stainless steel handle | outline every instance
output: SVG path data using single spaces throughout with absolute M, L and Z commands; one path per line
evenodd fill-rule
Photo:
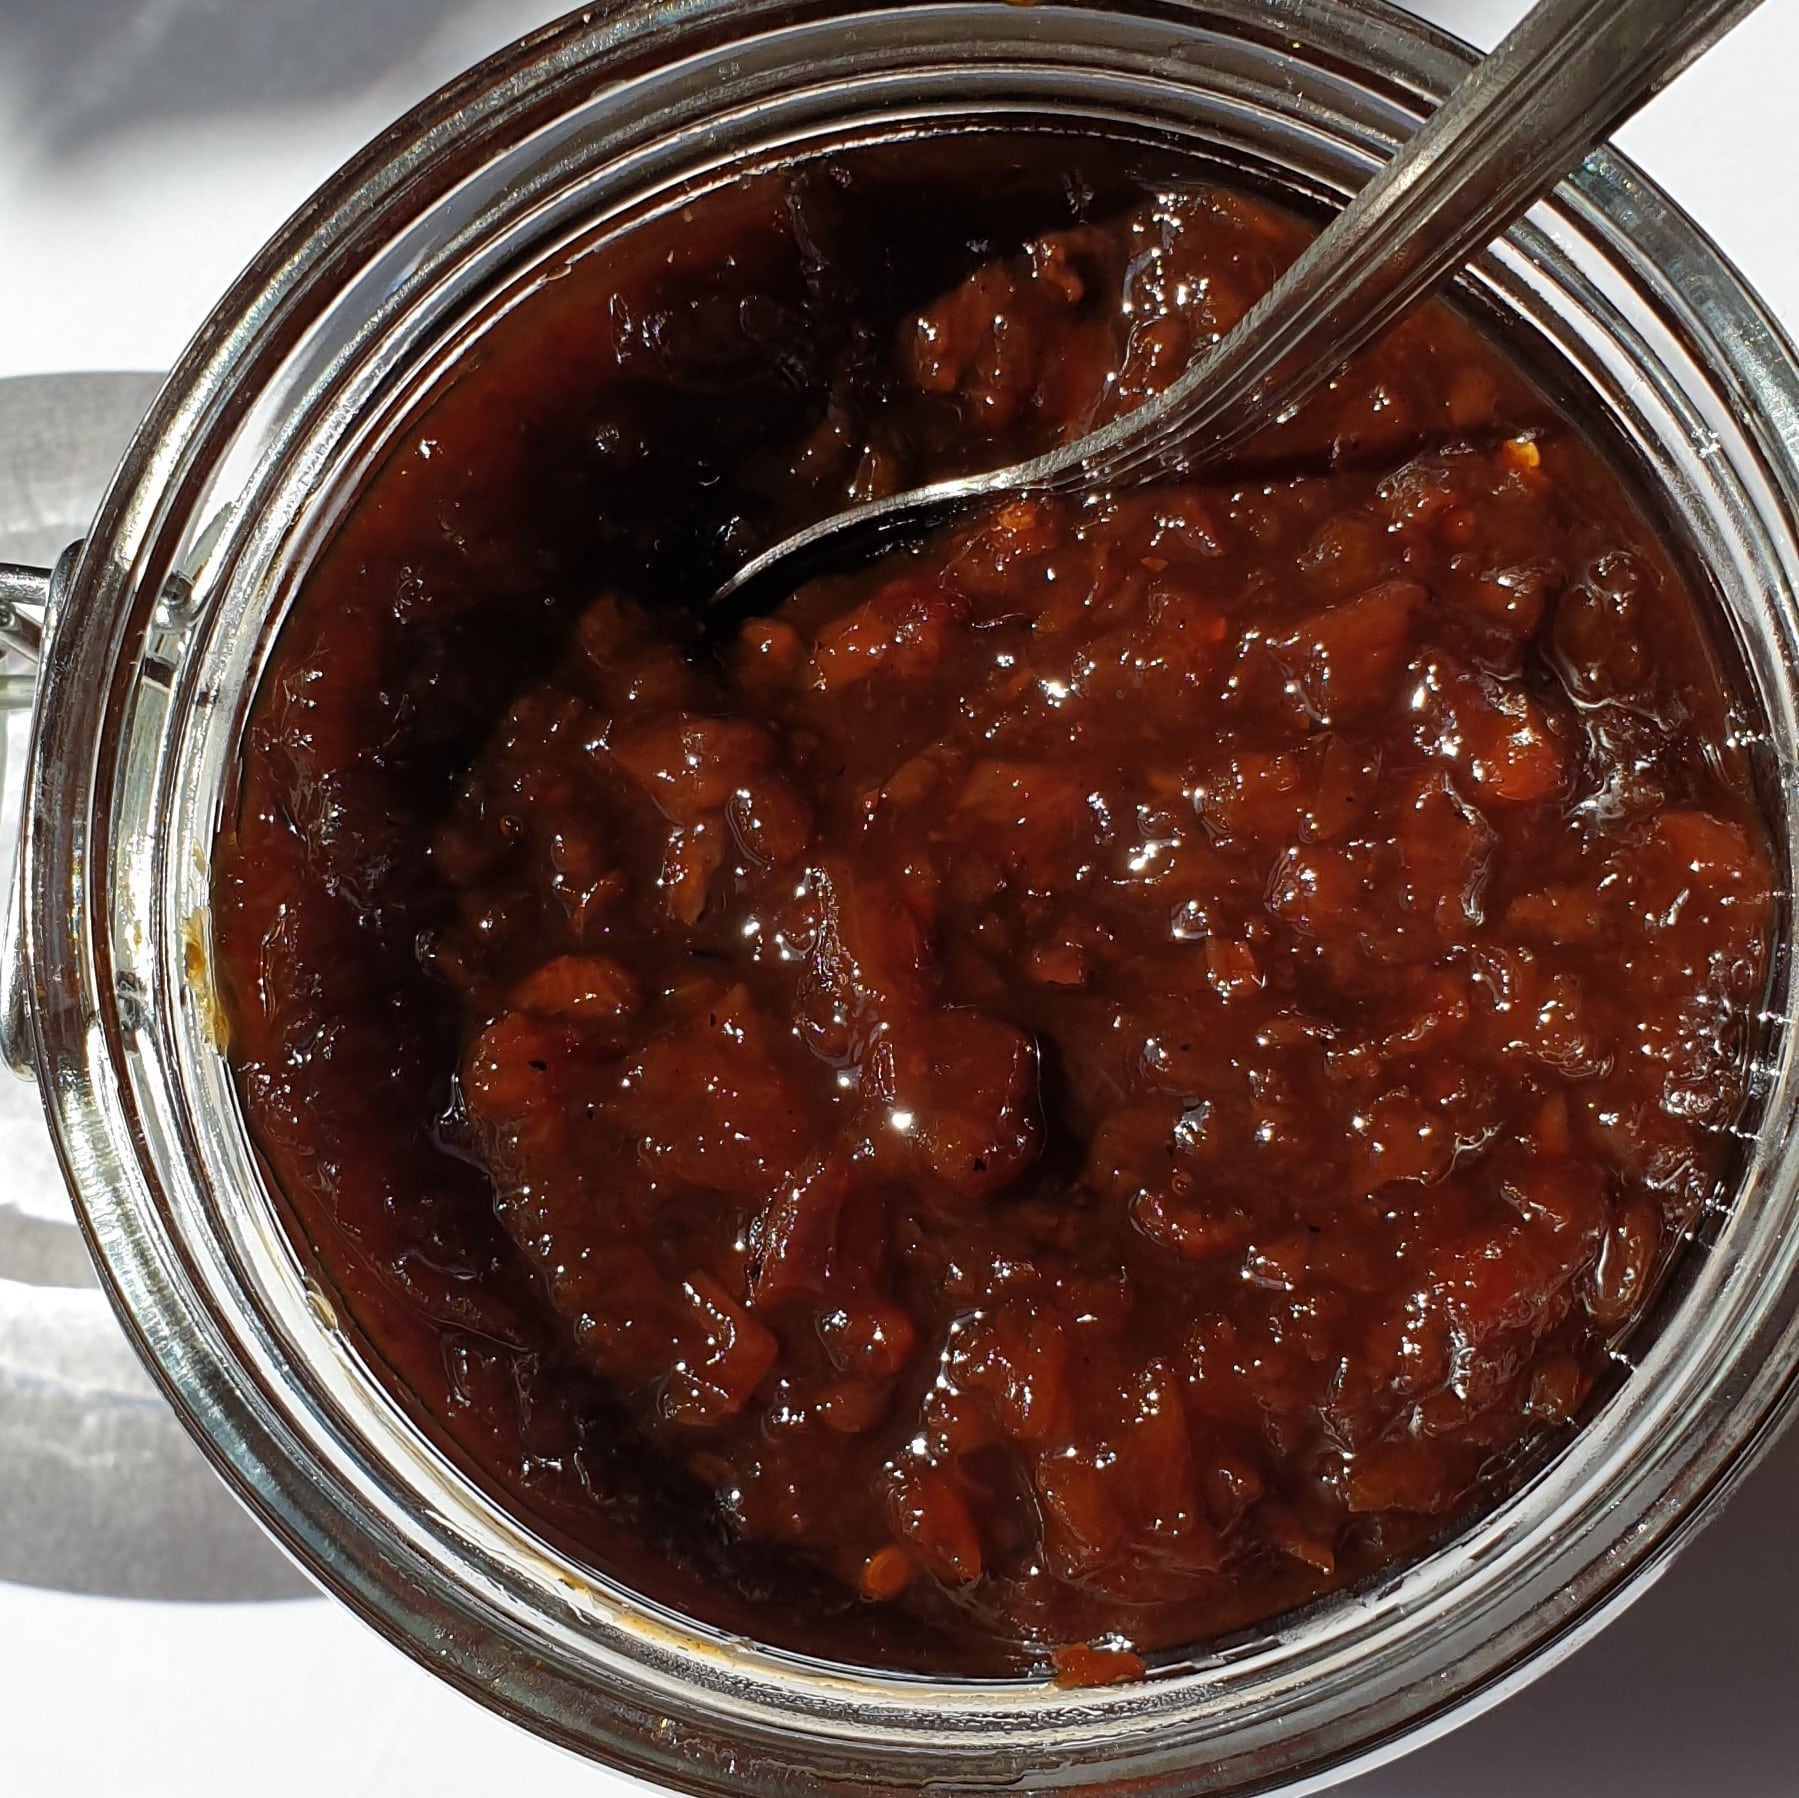
M 1315 387 L 1484 246 L 1656 91 L 1759 4 L 1759 0 L 1539 0 L 1508 38 L 1480 64 L 1245 318 L 1171 388 L 1165 398 L 1073 446 L 1055 485 L 1123 482 L 1219 459 L 1299 404 Z

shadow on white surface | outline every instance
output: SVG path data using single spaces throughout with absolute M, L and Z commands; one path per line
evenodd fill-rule
M 35 147 L 48 157 L 78 155 L 95 145 L 159 123 L 188 126 L 207 115 L 308 110 L 380 85 L 418 60 L 421 46 L 481 0 L 306 0 L 81 0 L 80 5 L 46 4 L 44 0 L 0 0 L 0 65 L 41 99 L 27 114 Z
M 1580 1652 L 1503 1705 L 1399 1762 L 1339 1788 L 1343 1798 L 1673 1798 L 1791 1798 L 1799 1789 L 1799 1710 L 1792 1701 L 1799 1664 L 1799 1431 L 1789 1431 L 1719 1517 L 1625 1615 Z

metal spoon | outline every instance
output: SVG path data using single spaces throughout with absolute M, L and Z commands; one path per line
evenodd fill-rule
M 1355 353 L 1477 253 L 1663 85 L 1750 12 L 1760 0 L 1540 0 L 1509 36 L 1485 58 L 1242 320 L 1163 393 L 1088 435 L 1024 463 L 926 485 L 843 511 L 791 535 L 746 563 L 713 594 L 706 625 L 713 636 L 779 603 L 815 573 L 852 566 L 883 546 L 917 537 L 979 503 L 1015 493 L 1066 492 L 1136 485 L 1181 475 L 1224 458 L 1259 430 L 1287 416 Z
M 884 545 L 915 539 L 977 503 L 1013 493 L 1081 491 L 1142 484 L 1188 472 L 1225 457 L 1261 428 L 1282 418 L 1442 279 L 1460 268 L 1655 92 L 1758 5 L 1760 0 L 1539 0 L 1511 34 L 1489 54 L 1241 321 L 1165 392 L 1090 434 L 1027 462 L 930 484 L 845 510 L 793 534 L 744 564 L 712 594 L 705 626 L 713 638 L 781 602 L 814 573 L 856 565 Z M 36 609 L 48 598 L 50 572 L 0 564 L 0 645 L 37 659 Z

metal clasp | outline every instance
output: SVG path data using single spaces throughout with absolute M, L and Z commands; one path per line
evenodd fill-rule
M 60 575 L 65 576 L 79 545 L 74 545 L 60 558 L 55 571 L 0 562 L 0 646 L 22 656 L 35 665 L 41 656 L 44 612 Z M 13 688 L 0 686 L 0 709 L 28 709 L 31 702 L 29 689 L 35 686 L 34 677 L 10 674 L 0 678 L 14 684 Z M 12 698 L 17 685 L 28 689 L 22 705 Z
M 36 690 L 35 669 L 42 656 L 45 614 L 66 588 L 81 547 L 76 543 L 63 552 L 52 571 L 0 562 L 0 647 L 32 664 L 33 673 L 0 672 L 0 714 L 31 710 Z M 35 1078 L 30 1028 L 32 985 L 23 936 L 23 829 L 21 825 L 0 925 L 0 1059 L 18 1075 Z M 0 771 L 4 766 L 4 738 L 0 736 Z

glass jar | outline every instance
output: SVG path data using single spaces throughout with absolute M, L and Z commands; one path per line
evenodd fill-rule
M 1735 1195 L 1703 1218 L 1611 1387 L 1571 1443 L 1426 1557 L 1126 1687 L 1072 1691 L 1024 1682 L 934 1682 L 813 1664 L 693 1625 L 566 1561 L 476 1489 L 407 1421 L 290 1240 L 246 1134 L 224 1056 L 210 974 L 209 861 L 251 696 L 299 574 L 389 436 L 517 282 L 580 238 L 627 223 L 746 167 L 884 137 L 1009 127 L 1100 133 L 1188 155 L 1314 202 L 1347 195 L 1464 71 L 1468 51 L 1372 0 L 1124 0 L 1102 3 L 672 0 L 578 13 L 467 74 L 358 157 L 291 222 L 220 305 L 144 422 L 81 551 L 60 568 L 46 619 L 23 856 L 24 1035 L 103 1276 L 144 1356 L 229 1482 L 323 1583 L 421 1661 L 514 1719 L 604 1761 L 683 1788 L 720 1794 L 1053 1785 L 1062 1790 L 1209 1793 L 1328 1782 L 1493 1701 L 1567 1652 L 1631 1597 L 1754 1460 L 1787 1410 L 1799 1355 L 1790 922 L 1784 912 Z M 1799 368 L 1775 326 L 1703 237 L 1628 163 L 1603 152 L 1468 272 L 1462 288 L 1552 392 L 1600 426 L 1713 596 L 1786 892 L 1798 833 Z

